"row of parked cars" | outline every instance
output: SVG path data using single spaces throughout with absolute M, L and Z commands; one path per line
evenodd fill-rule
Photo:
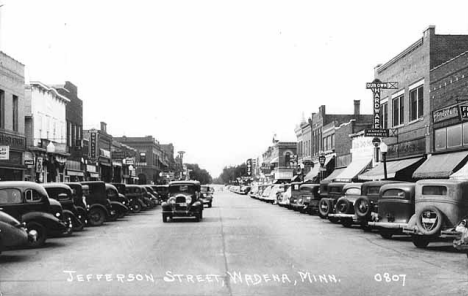
M 345 183 L 324 181 L 320 184 L 315 184 L 296 182 L 290 184 L 262 185 L 253 185 L 249 193 L 252 198 L 275 203 L 282 206 L 305 213 L 314 214 L 333 223 L 339 223 L 346 227 L 358 225 L 365 231 L 376 229 L 384 239 L 390 239 L 395 235 L 410 235 L 415 246 L 419 248 L 426 248 L 431 242 L 448 240 L 453 242 L 454 248 L 468 253 L 468 180 L 432 179 L 413 182 L 406 182 L 386 180 L 361 183 Z
M 99 181 L 60 183 L 49 183 L 41 184 L 24 181 L 7 181 L 0 183 L 0 252 L 5 249 L 25 246 L 32 247 L 40 247 L 44 245 L 47 238 L 54 236 L 70 236 L 75 231 L 79 231 L 88 226 L 99 226 L 108 221 L 114 221 L 130 213 L 137 213 L 143 210 L 154 208 L 168 197 L 168 185 L 133 185 L 116 183 L 110 184 Z

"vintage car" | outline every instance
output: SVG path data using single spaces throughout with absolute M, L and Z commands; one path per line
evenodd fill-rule
M 310 215 L 317 213 L 318 211 L 319 206 L 318 205 L 321 198 L 319 191 L 320 189 L 320 185 L 318 184 L 307 184 L 307 183 L 300 186 L 300 194 L 302 197 L 303 209 L 301 209 L 301 212 L 307 213 Z
M 284 184 L 276 184 L 274 185 L 273 185 L 268 195 L 269 196 L 264 196 L 264 201 L 271 203 L 276 203 L 277 201 L 277 197 L 278 193 L 284 192 Z
M 276 203 L 281 207 L 289 207 L 289 200 L 291 197 L 292 191 L 294 184 L 286 184 L 288 185 L 284 185 L 284 189 L 282 192 L 278 192 L 276 195 Z
M 168 198 L 168 185 L 151 185 L 154 190 L 158 193 L 161 200 L 162 201 L 166 201 Z
M 24 246 L 28 243 L 28 235 L 32 242 L 35 238 L 36 232 L 32 233 L 29 235 L 25 227 L 16 219 L 10 215 L 1 211 L 0 212 L 0 253 L 6 248 L 12 248 Z
M 214 188 L 207 185 L 202 185 L 201 188 L 200 198 L 204 205 L 205 204 L 209 206 L 207 207 L 212 207 L 213 198 Z
M 327 184 L 327 197 L 322 197 L 319 202 L 319 216 L 322 218 L 328 218 L 333 223 L 338 223 L 339 219 L 334 217 L 329 217 L 329 214 L 333 213 L 336 202 L 343 194 L 343 187 L 349 183 L 335 182 L 331 182 Z M 321 186 L 322 189 L 322 183 Z
M 407 226 L 403 230 L 404 233 L 410 234 L 414 245 L 419 248 L 425 248 L 430 242 L 435 241 L 449 239 L 459 239 L 459 234 L 456 230 L 457 225 L 465 218 L 468 212 L 468 180 L 459 180 L 434 179 L 430 180 L 420 180 L 416 182 L 415 195 L 415 213 L 411 218 Z
M 378 204 L 380 189 L 383 185 L 395 183 L 400 181 L 388 180 L 384 180 L 380 181 L 372 181 L 366 182 L 362 185 L 361 190 L 361 196 L 355 200 L 354 205 L 354 210 L 355 214 L 354 219 L 354 223 L 359 224 L 364 231 L 368 231 L 372 230 L 372 227 L 368 225 L 368 222 L 375 221 L 375 219 L 378 215 Z
M 113 185 L 108 183 L 105 183 L 106 196 L 108 200 L 110 200 L 111 205 L 113 210 L 113 215 L 112 213 L 110 218 L 108 219 L 112 221 L 125 216 L 130 210 L 128 206 L 129 204 L 128 198 L 124 195 L 119 192 L 117 188 Z
M 251 186 L 242 186 L 241 185 L 240 190 L 238 193 L 242 195 L 246 195 L 250 192 Z
M 267 185 L 262 192 L 262 193 L 259 197 L 260 200 L 265 201 L 266 201 L 273 187 L 273 185 Z
M 355 218 L 354 207 L 354 203 L 361 195 L 361 188 L 364 183 L 347 183 L 342 189 L 342 196 L 337 199 L 333 212 L 328 214 L 329 219 L 339 220 L 341 224 L 345 227 L 350 227 L 354 222 Z
M 77 209 L 74 204 L 73 193 L 72 189 L 67 185 L 63 183 L 45 183 L 41 185 L 46 189 L 49 197 L 59 202 L 61 205 L 64 217 L 63 220 L 65 220 L 69 226 L 66 232 L 64 232 L 64 235 L 71 235 L 73 231 L 80 231 L 84 228 L 84 224 L 82 222 L 78 217 L 79 214 Z
M 200 198 L 200 192 L 201 190 L 199 181 L 173 181 L 169 183 L 169 197 L 167 201 L 162 204 L 162 220 L 165 222 L 176 217 L 194 217 L 197 222 L 203 218 L 203 204 Z
M 46 239 L 52 235 L 59 235 L 67 230 L 68 226 L 62 219 L 63 215 L 60 204 L 56 201 L 49 198 L 47 193 L 43 186 L 33 182 L 21 181 L 6 181 L 0 183 L 0 209 L 22 223 L 25 223 L 26 227 L 28 233 L 36 238 L 28 242 L 29 247 L 39 247 L 45 244 Z
M 268 185 L 261 184 L 263 185 L 258 185 L 258 190 L 252 195 L 250 196 L 256 199 L 260 199 L 262 195 L 264 190 L 267 186 Z
M 89 187 L 89 191 L 85 195 L 87 205 L 89 205 L 88 218 L 88 224 L 92 226 L 100 226 L 106 221 L 112 220 L 116 215 L 116 211 L 112 207 L 110 200 L 107 198 L 106 189 L 105 183 L 101 181 L 88 181 L 80 183 Z
M 252 185 L 250 190 L 249 195 L 251 198 L 255 198 L 255 196 L 258 192 L 259 188 L 259 185 L 255 184 L 256 185 Z
M 73 197 L 75 207 L 78 213 L 78 217 L 83 225 L 87 225 L 88 221 L 88 211 L 89 207 L 86 202 L 86 198 L 84 193 L 89 194 L 89 186 L 85 185 L 80 184 L 82 183 L 76 182 L 66 182 L 68 183 L 63 183 L 65 184 L 71 188 L 72 192 L 72 199 Z
M 149 204 L 150 208 L 153 208 L 160 204 L 160 199 L 159 194 L 155 191 L 151 185 L 142 185 L 145 189 L 147 193 L 148 198 L 150 199 Z
M 394 183 L 383 185 L 380 189 L 378 203 L 378 215 L 373 221 L 369 221 L 368 224 L 370 227 L 374 227 L 378 229 L 380 234 L 383 238 L 389 239 L 394 235 L 402 234 L 402 230 L 406 227 L 415 210 L 415 183 L 405 182 L 400 183 Z
M 130 207 L 130 208 L 133 213 L 137 213 L 141 211 L 141 210 L 148 209 L 147 200 L 145 197 L 145 192 L 141 187 L 140 185 L 132 184 L 127 184 L 125 188 L 125 196 L 129 199 Z

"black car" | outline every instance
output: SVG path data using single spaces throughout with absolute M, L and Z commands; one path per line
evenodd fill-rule
M 148 209 L 148 203 L 147 205 L 148 200 L 145 196 L 146 192 L 140 185 L 131 184 L 127 184 L 125 188 L 125 195 L 129 200 L 131 210 L 133 213 L 137 213 L 141 211 L 142 210 Z
M 167 201 L 162 204 L 162 218 L 163 222 L 167 222 L 168 218 L 181 217 L 194 217 L 197 222 L 203 218 L 203 204 L 200 198 L 201 187 L 199 181 L 174 181 L 169 183 L 169 197 Z
M 44 187 L 34 182 L 20 181 L 6 181 L 0 183 L 0 207 L 2 211 L 10 215 L 21 222 L 26 224 L 27 232 L 31 235 L 35 236 L 35 240 L 29 241 L 28 243 L 30 247 L 38 247 L 43 245 L 48 237 L 52 235 L 59 235 L 67 230 L 67 224 L 61 220 L 63 216 L 62 210 L 60 205 L 57 201 L 50 199 Z
M 82 185 L 87 185 L 89 189 L 88 194 L 85 194 L 86 200 L 87 205 L 89 205 L 88 218 L 88 223 L 92 226 L 98 226 L 102 225 L 105 221 L 110 219 L 115 216 L 116 212 L 112 207 L 110 200 L 107 198 L 106 189 L 105 183 L 100 181 L 88 181 L 86 182 L 81 182 Z
M 46 190 L 50 198 L 57 200 L 61 205 L 63 210 L 64 220 L 68 222 L 70 226 L 68 230 L 63 234 L 67 235 L 71 235 L 73 231 L 79 231 L 83 229 L 84 225 L 80 219 L 78 218 L 79 214 L 77 209 L 74 204 L 73 193 L 72 189 L 68 185 L 61 183 L 46 183 L 42 185 Z
M 110 200 L 111 205 L 114 212 L 109 218 L 109 220 L 115 220 L 115 219 L 124 217 L 129 211 L 128 204 L 129 204 L 128 199 L 123 194 L 119 193 L 118 189 L 113 185 L 111 184 L 106 183 L 105 185 L 107 198 Z
M 158 193 L 161 200 L 162 201 L 166 201 L 168 198 L 168 185 L 151 185 L 152 188 Z
M 89 195 L 89 186 L 87 185 L 82 185 L 81 183 L 77 182 L 66 182 L 68 183 L 63 183 L 65 184 L 71 188 L 72 192 L 72 199 L 73 197 L 75 207 L 78 213 L 78 217 L 84 226 L 88 223 L 88 215 L 89 205 L 87 205 L 86 200 L 86 196 L 84 195 Z

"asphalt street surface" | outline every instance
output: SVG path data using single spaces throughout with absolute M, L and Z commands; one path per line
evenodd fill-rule
M 205 208 L 203 221 L 197 223 L 187 219 L 163 223 L 160 208 L 128 216 L 118 221 L 74 233 L 72 237 L 49 239 L 44 248 L 6 251 L 0 255 L 0 295 L 165 295 L 234 295 L 239 296 L 262 295 L 468 295 L 468 261 L 466 255 L 456 251 L 447 243 L 434 243 L 424 250 L 415 248 L 408 237 L 402 236 L 387 240 L 374 233 L 367 233 L 356 227 L 349 229 L 322 219 L 225 191 L 216 191 L 212 208 Z

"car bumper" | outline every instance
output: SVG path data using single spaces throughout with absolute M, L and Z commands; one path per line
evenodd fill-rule
M 401 223 L 383 222 L 375 222 L 371 221 L 366 225 L 373 227 L 383 228 L 392 229 L 402 229 L 406 228 L 408 224 L 406 223 Z
M 355 217 L 357 217 L 353 214 L 344 214 L 340 213 L 336 214 L 330 213 L 332 214 L 328 214 L 328 217 L 332 217 L 342 219 L 348 219 L 355 220 Z

